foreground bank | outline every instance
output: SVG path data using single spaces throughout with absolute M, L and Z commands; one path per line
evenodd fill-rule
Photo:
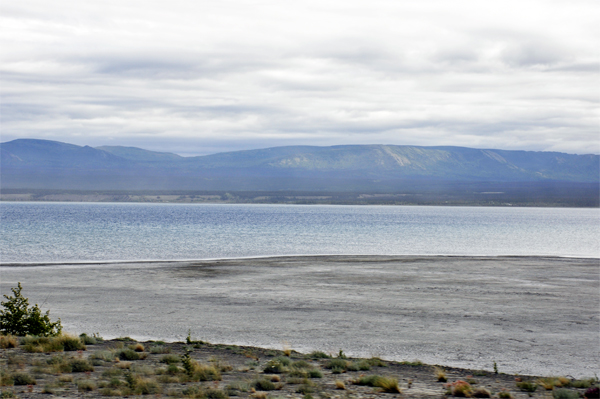
M 420 362 L 393 362 L 374 357 L 363 359 L 347 358 L 343 352 L 332 354 L 317 352 L 302 354 L 290 349 L 279 350 L 229 345 L 215 345 L 189 338 L 186 342 L 168 343 L 159 341 L 137 342 L 129 338 L 121 338 L 109 341 L 87 336 L 63 339 L 60 344 L 47 339 L 2 337 L 2 350 L 0 360 L 2 372 L 2 397 L 38 398 L 51 396 L 92 398 L 109 396 L 152 395 L 222 399 L 231 397 L 263 399 L 270 398 L 438 398 L 446 396 L 462 396 L 508 398 L 576 398 L 584 394 L 588 398 L 597 398 L 598 379 L 574 379 L 563 376 L 543 377 L 503 374 L 502 370 L 488 371 L 426 365 Z

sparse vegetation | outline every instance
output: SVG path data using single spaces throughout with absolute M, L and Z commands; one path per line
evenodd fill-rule
M 531 393 L 536 391 L 538 387 L 538 384 L 534 382 L 528 381 L 520 381 L 516 383 L 517 387 L 522 391 L 527 392 L 531 392 Z
M 229 397 L 282 399 L 291 397 L 304 398 L 365 397 L 382 398 L 389 393 L 400 394 L 399 379 L 408 385 L 406 397 L 420 397 L 424 385 L 429 393 L 433 390 L 457 397 L 500 398 L 513 398 L 509 390 L 501 390 L 493 395 L 490 391 L 500 380 L 516 389 L 512 375 L 495 375 L 490 372 L 477 374 L 478 384 L 475 388 L 468 381 L 475 382 L 465 369 L 462 379 L 443 386 L 434 383 L 442 373 L 448 379 L 444 369 L 425 365 L 416 369 L 414 363 L 385 362 L 379 358 L 358 359 L 312 355 L 300 356 L 295 352 L 289 357 L 278 351 L 264 349 L 205 344 L 198 350 L 184 343 L 139 343 L 127 340 L 97 341 L 89 347 L 89 353 L 60 352 L 59 341 L 64 348 L 65 336 L 49 337 L 27 337 L 15 339 L 22 344 L 4 350 L 0 361 L 0 378 L 3 386 L 15 386 L 15 391 L 6 389 L 2 392 L 33 392 L 34 397 L 43 393 L 58 397 L 158 395 L 207 399 L 225 399 Z M 563 377 L 530 378 L 529 384 L 553 385 L 552 395 L 556 398 L 574 398 L 588 390 L 588 398 L 593 398 L 596 379 L 573 380 Z M 386 375 L 363 375 L 364 372 L 376 367 L 387 367 L 384 371 Z M 91 341 L 82 336 L 68 338 L 81 345 Z M 148 352 L 135 352 L 140 347 L 148 348 Z M 451 376 L 458 375 L 458 370 L 452 369 Z M 338 373 L 346 373 L 344 379 L 337 377 Z M 31 379 L 42 386 L 34 388 Z M 247 368 L 250 361 L 255 370 Z M 54 347 L 58 353 L 48 352 Z M 161 348 L 152 353 L 155 346 Z

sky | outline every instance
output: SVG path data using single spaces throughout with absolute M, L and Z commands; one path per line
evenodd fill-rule
M 96 1 L 82 0 L 7 0 L 0 2 L 0 117 L 2 142 L 20 138 L 38 138 L 91 146 L 120 145 L 177 153 L 186 156 L 288 145 L 391 144 L 433 146 L 442 145 L 519 150 L 600 153 L 599 107 L 600 93 L 600 4 L 595 0 L 425 0 L 421 1 L 361 0 L 278 1 L 244 0 Z

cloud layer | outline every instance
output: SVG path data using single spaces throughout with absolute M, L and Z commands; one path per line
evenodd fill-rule
M 20 2 L 3 2 L 0 10 L 1 36 L 2 141 L 23 137 L 43 138 L 90 145 L 130 145 L 191 155 L 248 148 L 298 144 L 324 145 L 381 143 L 386 144 L 451 145 L 490 148 L 563 151 L 574 153 L 599 153 L 598 108 L 599 67 L 597 13 L 595 0 L 559 0 L 484 2 L 477 0 L 406 2 L 377 1 L 304 1 L 300 2 L 223 0 L 215 1 L 116 1 L 88 2 L 24 0 Z

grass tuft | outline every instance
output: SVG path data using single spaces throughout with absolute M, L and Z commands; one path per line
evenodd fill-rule
M 397 379 L 389 377 L 385 377 L 377 375 L 371 375 L 369 376 L 364 376 L 355 381 L 355 384 L 381 388 L 383 392 L 390 393 L 401 393 L 398 383 Z
M 12 335 L 0 335 L 0 349 L 4 349 L 15 348 L 18 346 L 18 340 L 16 336 Z
M 434 373 L 437 381 L 440 382 L 447 382 L 447 376 L 445 370 L 439 367 L 435 367 L 434 369 Z

